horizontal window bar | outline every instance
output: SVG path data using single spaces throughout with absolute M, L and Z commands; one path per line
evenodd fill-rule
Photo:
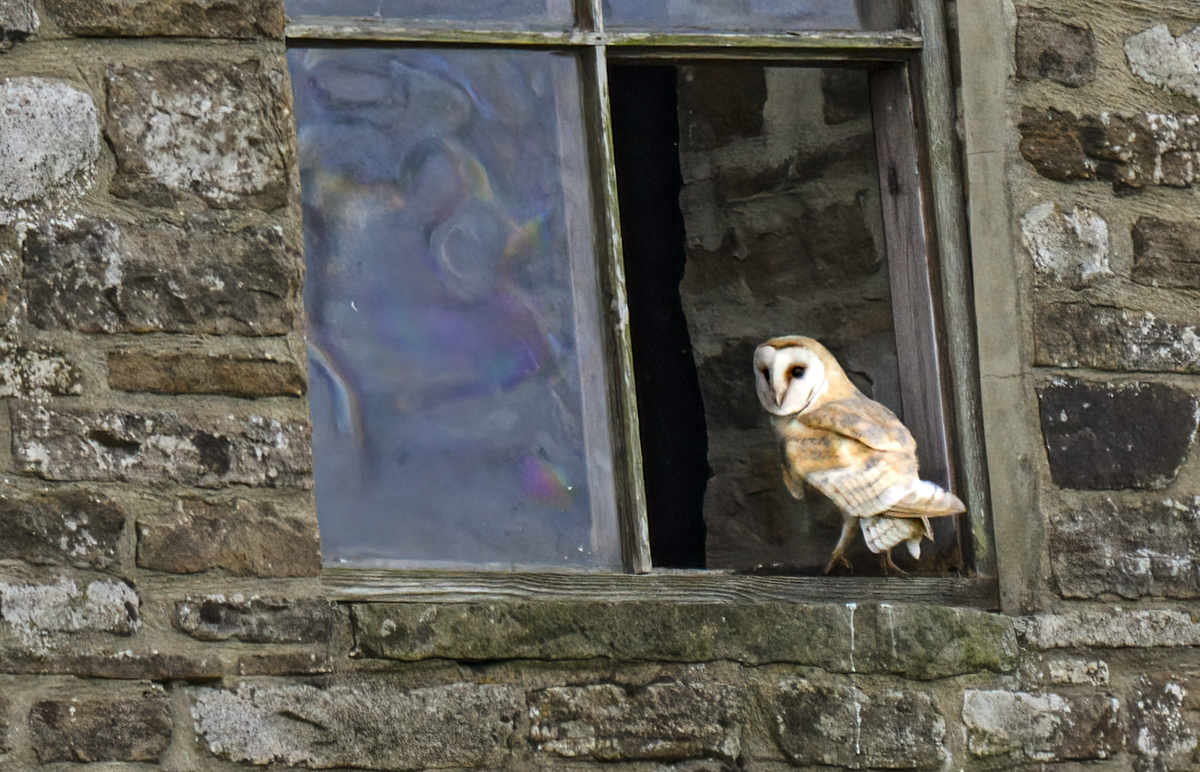
M 452 43 L 492 45 L 575 46 L 603 46 L 684 50 L 698 52 L 748 49 L 769 50 L 779 52 L 832 51 L 898 53 L 921 50 L 922 39 L 919 33 L 903 30 L 880 32 L 818 31 L 767 33 L 684 33 L 547 31 L 495 29 L 459 29 L 444 27 L 407 25 L 393 20 L 310 16 L 294 18 L 286 28 L 288 39 L 303 40 Z
M 354 17 L 333 17 L 301 16 L 290 20 L 285 31 L 286 38 L 300 40 L 459 43 L 503 45 L 526 45 L 549 46 L 577 45 L 582 46 L 603 44 L 603 35 L 591 32 L 552 30 L 476 29 L 441 26 L 416 26 L 395 20 Z

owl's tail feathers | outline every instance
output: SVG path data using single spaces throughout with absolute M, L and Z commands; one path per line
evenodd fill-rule
M 919 558 L 919 544 L 922 537 L 927 535 L 928 524 L 922 519 L 879 516 L 870 518 L 861 518 L 860 524 L 864 539 L 869 549 L 874 553 L 886 552 L 901 542 L 906 542 L 910 553 Z
M 888 509 L 900 517 L 919 517 L 924 518 L 959 514 L 966 511 L 966 507 L 958 497 L 931 482 L 919 480 L 914 483 L 909 491 Z

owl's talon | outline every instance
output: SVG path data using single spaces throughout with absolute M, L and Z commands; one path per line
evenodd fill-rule
M 831 558 L 829 562 L 823 571 L 821 575 L 830 575 L 834 568 L 840 565 L 844 567 L 853 573 L 853 568 L 850 562 L 840 553 L 835 553 Z

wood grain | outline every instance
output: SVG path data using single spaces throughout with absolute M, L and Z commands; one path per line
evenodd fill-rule
M 889 273 L 899 369 L 904 422 L 916 438 L 921 477 L 957 493 L 952 467 L 946 424 L 947 405 L 944 398 L 942 353 L 933 277 L 937 260 L 926 188 L 928 171 L 911 90 L 910 66 L 896 65 L 877 69 L 869 75 Z M 957 516 L 932 519 L 935 543 L 920 563 L 940 568 L 962 566 L 960 529 Z
M 918 51 L 922 46 L 921 35 L 909 30 L 874 32 L 813 31 L 785 33 L 701 33 L 603 32 L 597 22 L 597 29 L 565 30 L 462 29 L 444 26 L 416 25 L 392 19 L 298 16 L 287 25 L 285 32 L 288 39 L 307 40 L 446 43 L 502 45 L 563 46 L 596 46 L 725 50 L 736 49 L 780 49 L 788 51 L 843 51 L 847 56 L 860 51 L 894 52 L 892 56 Z
M 990 491 L 985 452 L 972 273 L 968 252 L 961 156 L 955 130 L 954 85 L 951 76 L 943 4 L 938 0 L 916 0 L 918 18 L 926 45 L 921 52 L 920 85 L 928 152 L 929 177 L 940 267 L 940 290 L 944 319 L 944 335 L 949 394 L 953 418 L 954 459 L 957 465 L 957 492 L 968 506 L 969 522 L 964 549 L 972 570 L 983 576 L 996 576 L 996 561 L 992 527 Z
M 392 571 L 383 570 L 326 568 L 322 575 L 322 586 L 331 599 L 344 601 L 438 602 L 451 603 L 515 600 L 603 601 L 608 602 L 657 600 L 675 602 L 733 604 L 768 602 L 825 603 L 886 602 L 928 604 L 995 609 L 997 605 L 996 580 L 987 578 L 915 577 L 910 579 L 827 577 L 762 577 L 711 571 L 661 571 L 644 575 L 558 574 Z
M 597 203 L 597 224 L 600 246 L 602 307 L 605 318 L 604 332 L 607 354 L 602 361 L 584 365 L 608 367 L 609 409 L 615 421 L 613 435 L 613 474 L 617 490 L 618 517 L 625 570 L 634 573 L 645 573 L 652 569 L 634 374 L 619 218 L 619 212 L 605 49 L 596 47 L 584 52 L 584 97 L 589 146 L 593 157 L 594 198 Z
M 899 362 L 904 422 L 916 438 L 922 477 L 949 488 L 951 480 L 946 439 L 935 310 L 932 302 L 929 232 L 921 176 L 922 169 L 906 66 L 892 66 L 873 71 L 869 78 L 875 133 L 888 264 Z

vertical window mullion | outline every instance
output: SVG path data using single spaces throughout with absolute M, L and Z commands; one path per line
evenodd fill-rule
M 574 0 L 577 29 L 587 32 L 603 32 L 602 0 Z
M 593 176 L 594 198 L 597 203 L 598 250 L 601 264 L 602 308 L 605 315 L 605 340 L 608 351 L 606 362 L 594 364 L 608 368 L 611 414 L 613 418 L 614 479 L 617 490 L 618 513 L 624 568 L 629 573 L 647 573 L 652 569 L 638 415 L 620 230 L 615 163 L 608 89 L 607 58 L 604 46 L 596 45 L 584 49 L 583 58 L 585 111 L 595 172 Z M 599 0 L 592 3 L 599 14 Z
M 938 0 L 914 0 L 914 10 L 924 42 L 920 55 L 920 82 L 914 84 L 927 120 L 923 132 L 928 142 L 932 209 L 936 213 L 941 293 L 946 323 L 945 354 L 950 377 L 947 381 L 954 406 L 954 450 L 960 473 L 960 495 L 967 504 L 970 516 L 965 546 L 973 571 L 984 576 L 996 576 L 996 559 L 992 531 L 988 475 L 983 453 L 984 448 L 975 318 L 972 296 L 959 148 L 955 140 L 954 85 L 950 69 L 944 5 Z

